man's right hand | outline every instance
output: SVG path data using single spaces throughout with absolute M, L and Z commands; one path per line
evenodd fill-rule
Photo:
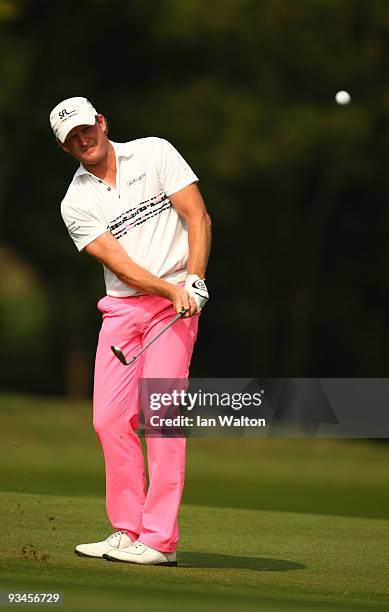
M 176 286 L 171 287 L 173 290 L 171 298 L 174 308 L 178 314 L 183 308 L 189 311 L 182 318 L 187 318 L 193 316 L 197 311 L 197 306 L 195 300 L 189 296 L 188 292 L 182 287 Z

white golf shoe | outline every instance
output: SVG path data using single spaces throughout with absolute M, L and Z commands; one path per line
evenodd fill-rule
M 106 540 L 94 543 L 80 544 L 76 547 L 74 552 L 79 556 L 99 558 L 103 558 L 104 554 L 109 551 L 123 549 L 129 547 L 132 543 L 131 539 L 124 531 L 117 531 L 108 537 Z
M 112 561 L 121 561 L 130 563 L 150 565 L 173 566 L 177 566 L 176 557 L 176 552 L 168 553 L 157 551 L 138 541 L 137 541 L 126 548 L 111 550 L 103 555 L 105 559 Z

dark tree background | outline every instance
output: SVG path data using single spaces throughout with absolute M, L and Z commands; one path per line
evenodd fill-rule
M 201 178 L 200 185 L 214 223 L 214 246 L 207 277 L 212 298 L 204 314 L 191 374 L 203 376 L 386 376 L 389 365 L 388 194 L 389 80 L 389 3 L 385 0 L 165 0 L 138 2 L 134 0 L 87 0 L 75 2 L 31 0 L 0 0 L 0 213 L 2 232 L 0 245 L 1 389 L 73 395 L 89 394 L 99 318 L 95 302 L 105 293 L 100 265 L 84 254 L 78 255 L 60 218 L 59 205 L 76 165 L 57 149 L 47 122 L 50 109 L 63 98 L 85 94 L 110 121 L 110 137 L 118 142 L 155 134 L 173 142 Z M 353 103 L 345 108 L 335 105 L 334 93 L 341 88 L 350 91 Z

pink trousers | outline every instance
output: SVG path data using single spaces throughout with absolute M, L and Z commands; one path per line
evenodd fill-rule
M 114 529 L 126 531 L 132 539 L 136 539 L 153 548 L 165 552 L 172 552 L 176 550 L 178 539 L 177 517 L 184 483 L 186 438 L 146 437 L 149 484 L 147 491 L 142 447 L 136 432 L 138 425 L 138 378 L 188 378 L 190 361 L 197 334 L 198 316 L 179 320 L 149 347 L 139 359 L 129 366 L 125 366 L 112 354 L 111 345 L 119 345 L 128 359 L 136 354 L 176 314 L 170 301 L 157 296 L 146 295 L 121 298 L 106 296 L 99 301 L 97 307 L 103 314 L 96 355 L 93 406 L 93 424 L 104 453 L 106 476 L 106 504 L 108 517 Z

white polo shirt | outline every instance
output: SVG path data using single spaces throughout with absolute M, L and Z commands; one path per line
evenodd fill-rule
M 81 165 L 75 174 L 61 205 L 61 213 L 70 235 L 79 251 L 108 230 L 122 245 L 132 260 L 155 275 L 169 282 L 176 283 L 185 279 L 188 254 L 187 224 L 170 203 L 169 196 L 199 179 L 175 148 L 165 140 L 154 136 L 125 143 L 111 143 L 115 151 L 117 166 L 116 188 L 93 175 Z M 139 294 L 136 290 L 123 283 L 119 278 L 104 266 L 104 273 L 107 295 L 120 297 Z

